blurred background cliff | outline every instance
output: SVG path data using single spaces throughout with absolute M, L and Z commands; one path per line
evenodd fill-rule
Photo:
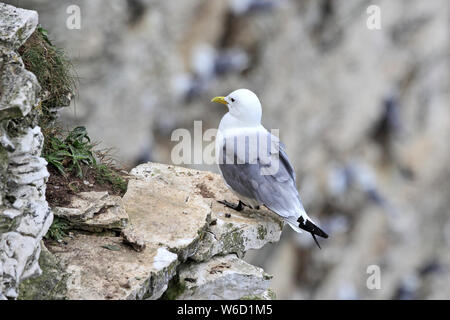
M 450 3 L 446 0 L 390 0 L 378 1 L 350 0 L 196 0 L 162 1 L 140 0 L 86 0 L 82 1 L 20 0 L 5 2 L 38 11 L 41 25 L 49 31 L 49 37 L 71 56 L 79 79 L 78 95 L 72 107 L 62 111 L 61 122 L 66 126 L 85 125 L 93 138 L 106 148 L 113 148 L 120 165 L 129 169 L 139 163 L 150 161 L 171 163 L 170 153 L 176 142 L 171 142 L 171 133 L 178 128 L 194 129 L 194 120 L 202 120 L 203 129 L 216 128 L 225 110 L 208 102 L 214 96 L 227 94 L 236 88 L 249 88 L 259 95 L 263 106 L 263 123 L 268 128 L 278 128 L 297 173 L 298 186 L 307 211 L 331 236 L 319 251 L 308 234 L 297 235 L 286 227 L 281 241 L 246 257 L 252 263 L 260 266 L 273 275 L 272 286 L 280 299 L 424 299 L 450 298 L 450 130 L 449 37 Z M 381 30 L 369 30 L 365 24 L 370 15 L 365 11 L 373 3 L 381 8 Z M 78 5 L 81 15 L 81 29 L 67 29 L 66 22 L 71 14 L 66 11 L 70 5 Z M 380 269 L 380 289 L 370 289 L 374 273 Z M 196 165 L 200 169 L 217 172 L 216 166 Z

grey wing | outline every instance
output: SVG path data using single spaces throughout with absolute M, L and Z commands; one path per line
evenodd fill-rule
M 227 163 L 225 160 L 225 155 L 227 151 L 227 142 L 225 141 L 222 151 L 222 156 L 223 162 L 218 165 L 226 182 L 234 191 L 243 196 L 251 199 L 255 199 L 258 203 L 263 204 L 271 210 L 283 217 L 298 217 L 304 210 L 296 187 L 295 174 L 283 146 L 275 136 L 269 134 L 270 143 L 276 148 L 267 151 L 270 152 L 270 161 L 258 154 L 257 158 L 252 161 L 250 161 L 247 151 L 245 157 L 246 161 L 237 162 L 243 159 L 234 151 L 234 163 Z

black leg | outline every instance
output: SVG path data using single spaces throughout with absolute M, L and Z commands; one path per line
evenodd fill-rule
M 311 234 L 315 242 L 319 248 L 320 250 L 321 248 L 317 239 L 316 238 L 315 234 L 311 232 Z
M 244 203 L 240 201 L 239 202 L 238 204 L 234 204 L 225 200 L 218 201 L 218 202 L 225 205 L 226 206 L 233 209 L 237 211 L 242 211 L 244 208 Z

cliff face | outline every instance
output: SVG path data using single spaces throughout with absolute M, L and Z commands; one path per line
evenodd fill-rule
M 268 210 L 237 212 L 224 207 L 217 200 L 238 201 L 224 185 L 220 176 L 206 172 L 153 163 L 146 163 L 131 170 L 128 189 L 122 200 L 112 203 L 105 194 L 101 195 L 95 192 L 79 194 L 68 208 L 54 208 L 55 215 L 67 219 L 75 230 L 91 230 L 87 232 L 72 231 L 63 242 L 47 242 L 48 251 L 42 255 L 41 264 L 45 270 L 41 278 L 26 281 L 21 287 L 21 299 L 157 299 L 161 297 L 169 299 L 239 299 L 249 297 L 264 299 L 274 298 L 269 289 L 271 277 L 260 268 L 251 265 L 240 259 L 249 249 L 259 249 L 269 242 L 275 242 L 279 240 L 283 223 Z
M 370 3 L 381 7 L 381 30 L 370 30 L 366 27 L 368 2 L 364 0 L 268 1 L 274 5 L 262 8 L 235 8 L 238 1 L 216 0 L 153 1 L 149 0 L 112 2 L 108 0 L 21 0 L 20 4 L 39 11 L 41 20 L 59 44 L 71 53 L 82 81 L 75 116 L 72 110 L 62 116 L 68 125 L 86 124 L 94 139 L 116 148 L 120 158 L 133 168 L 135 160 L 170 163 L 170 133 L 177 128 L 192 129 L 194 120 L 203 120 L 203 130 L 216 127 L 224 111 L 208 105 L 209 98 L 244 86 L 255 91 L 263 102 L 263 122 L 267 128 L 281 128 L 280 135 L 297 172 L 299 186 L 306 210 L 332 235 L 324 250 L 311 250 L 312 242 L 305 236 L 296 237 L 288 232 L 274 251 L 269 247 L 246 255 L 246 261 L 263 266 L 265 270 L 275 275 L 272 284 L 280 298 L 449 298 L 450 294 L 446 285 L 450 278 L 449 162 L 450 117 L 449 102 L 449 3 L 445 0 L 375 0 Z M 64 29 L 68 15 L 64 11 L 72 4 L 78 5 L 82 13 L 81 30 Z M 366 284 L 367 268 L 372 265 L 381 267 L 382 285 L 381 290 L 369 290 Z M 240 68 L 228 70 L 222 54 L 216 71 L 214 61 L 219 53 L 227 53 L 241 61 Z M 266 1 L 241 1 L 256 4 Z
M 123 198 L 103 192 L 81 192 L 72 197 L 69 206 L 50 208 L 45 198 L 46 183 L 49 175 L 46 161 L 40 157 L 44 138 L 38 125 L 40 100 L 39 85 L 34 75 L 25 69 L 17 50 L 36 29 L 38 17 L 36 12 L 0 4 L 0 61 L 1 81 L 0 114 L 1 128 L 0 165 L 0 299 L 157 299 L 163 297 L 169 299 L 231 299 L 250 298 L 270 299 L 274 297 L 269 287 L 271 277 L 260 268 L 250 265 L 241 259 L 246 251 L 263 247 L 266 243 L 279 241 L 283 223 L 268 210 L 235 212 L 224 207 L 215 200 L 238 201 L 227 189 L 218 175 L 177 167 L 152 163 L 140 165 L 130 172 L 128 188 Z M 62 241 L 46 241 L 41 254 L 42 239 L 53 222 L 53 214 L 59 219 L 55 228 L 62 222 L 72 231 Z
M 45 160 L 40 157 L 43 143 L 43 136 L 40 129 L 36 124 L 37 117 L 34 109 L 38 102 L 37 94 L 40 88 L 35 76 L 25 69 L 21 58 L 16 51 L 35 30 L 38 20 L 37 12 L 17 8 L 0 3 L 0 75 L 1 79 L 0 88 L 0 194 L 0 298 L 15 298 L 19 295 L 17 291 L 20 281 L 40 274 L 41 270 L 38 264 L 38 260 L 41 249 L 40 242 L 52 222 L 53 217 L 45 198 L 45 184 L 48 174 Z

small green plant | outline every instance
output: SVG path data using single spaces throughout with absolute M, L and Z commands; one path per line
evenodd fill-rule
M 94 151 L 95 145 L 91 141 L 85 127 L 79 126 L 70 131 L 65 138 L 61 138 L 56 129 L 46 134 L 46 138 L 42 154 L 48 163 L 56 168 L 61 175 L 67 177 L 72 173 L 80 179 L 84 178 L 85 173 L 89 170 L 94 172 L 95 181 L 102 185 L 109 184 L 114 191 L 125 192 L 127 187 L 127 182 L 113 167 L 111 160 L 106 159 L 107 152 Z
M 40 123 L 40 127 L 45 127 L 52 121 L 54 117 L 51 112 L 52 108 L 68 105 L 76 90 L 77 78 L 73 66 L 62 49 L 57 48 L 49 39 L 47 30 L 38 25 L 35 31 L 25 43 L 18 49 L 26 68 L 36 76 L 41 88 L 40 94 L 42 101 L 39 106 L 41 112 Z
M 67 232 L 70 228 L 69 224 L 65 221 L 55 216 L 53 222 L 44 238 L 48 240 L 51 239 L 56 241 L 60 241 L 65 237 L 68 235 Z
M 85 127 L 79 126 L 69 132 L 66 138 L 62 140 L 56 136 L 48 136 L 43 152 L 43 155 L 47 162 L 52 165 L 64 176 L 66 176 L 68 172 L 75 172 L 77 177 L 82 178 L 83 174 L 82 165 L 95 166 L 97 163 L 92 151 L 93 147 L 94 147 L 90 140 Z
M 118 191 L 125 192 L 127 188 L 127 181 L 121 177 L 118 173 L 112 170 L 105 164 L 101 163 L 96 165 L 97 172 L 96 181 L 101 184 L 103 184 L 110 183 L 112 186 L 114 190 Z

